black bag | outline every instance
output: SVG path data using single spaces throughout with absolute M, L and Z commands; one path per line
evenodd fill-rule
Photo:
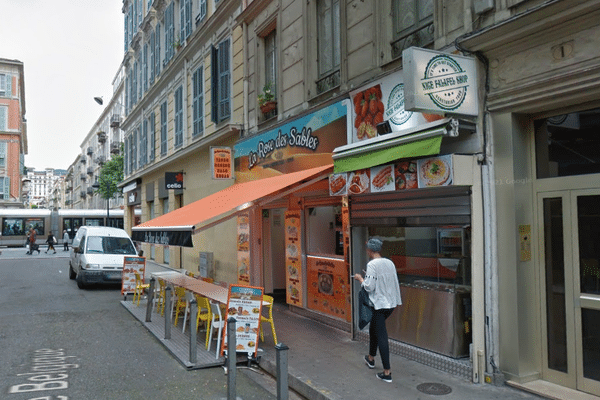
M 361 288 L 358 294 L 359 317 L 359 321 L 358 326 L 361 331 L 371 320 L 373 313 L 374 309 L 370 300 L 368 293 L 364 287 Z
M 39 245 L 36 243 L 34 243 L 30 245 L 30 250 L 31 252 L 36 251 L 40 250 L 39 249 Z

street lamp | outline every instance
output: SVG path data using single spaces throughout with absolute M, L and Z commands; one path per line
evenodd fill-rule
M 107 214 L 105 226 L 110 226 L 109 223 L 109 207 L 110 199 L 107 198 L 106 200 L 107 206 Z M 97 190 L 100 188 L 100 184 L 97 177 L 96 177 L 95 181 L 92 185 L 92 189 L 93 187 L 96 191 Z

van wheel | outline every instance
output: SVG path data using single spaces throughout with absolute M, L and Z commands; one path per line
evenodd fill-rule
M 78 288 L 81 289 L 85 289 L 87 286 L 85 282 L 83 281 L 82 276 L 81 274 L 77 274 L 77 280 L 76 278 Z
M 73 270 L 71 265 L 70 264 L 69 262 L 69 277 L 72 281 L 73 280 L 76 278 L 76 274 Z

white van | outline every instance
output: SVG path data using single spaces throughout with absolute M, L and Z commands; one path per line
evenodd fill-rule
M 84 289 L 88 284 L 103 283 L 120 283 L 125 255 L 137 255 L 135 247 L 130 237 L 123 229 L 108 227 L 102 227 L 82 226 L 78 231 L 73 241 L 70 253 L 69 268 L 69 279 L 76 279 L 78 287 Z

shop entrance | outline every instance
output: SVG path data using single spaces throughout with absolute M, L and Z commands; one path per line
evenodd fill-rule
M 600 213 L 600 189 L 582 189 L 538 193 L 538 220 L 540 267 L 542 290 L 542 317 L 543 379 L 596 395 L 600 395 Z
M 285 297 L 285 228 L 285 208 L 277 208 L 275 209 L 264 209 L 262 221 L 263 264 L 264 282 L 265 293 L 270 294 L 274 294 L 276 298 L 280 296 Z

